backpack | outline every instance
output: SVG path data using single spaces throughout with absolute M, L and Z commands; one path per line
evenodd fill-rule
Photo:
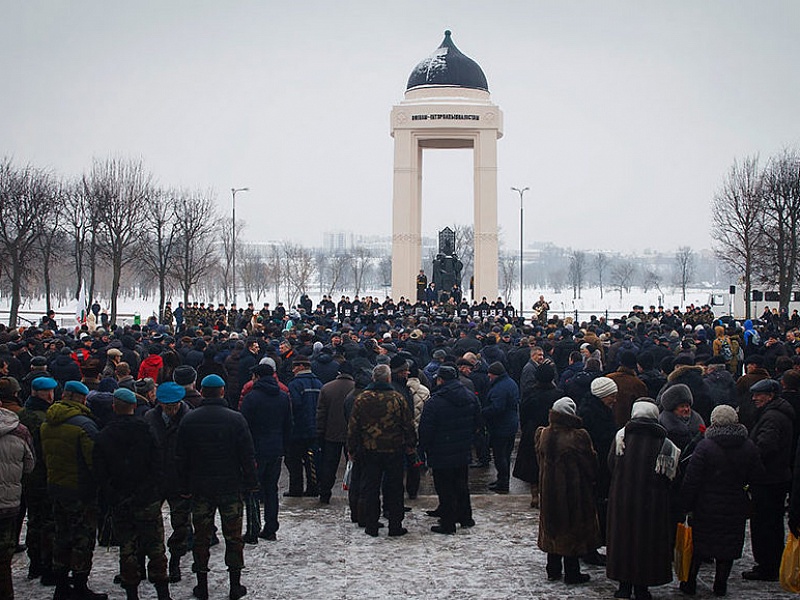
M 729 338 L 726 336 L 721 339 L 721 343 L 720 354 L 726 361 L 730 361 L 733 357 L 733 352 L 730 343 Z
M 752 330 L 752 334 L 750 338 L 750 343 L 751 345 L 760 346 L 762 342 L 761 343 L 761 338 L 759 333 L 756 330 Z

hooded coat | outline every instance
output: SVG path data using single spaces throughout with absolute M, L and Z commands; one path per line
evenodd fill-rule
M 138 378 L 141 379 L 149 377 L 158 382 L 160 372 L 163 367 L 163 360 L 161 356 L 156 354 L 151 354 L 143 360 L 139 368 L 138 374 Z
M 612 477 L 609 495 L 607 535 L 607 563 L 606 570 L 608 578 L 637 585 L 654 586 L 665 584 L 672 580 L 672 568 L 673 548 L 671 541 L 673 523 L 670 510 L 670 490 L 671 480 L 655 471 L 656 461 L 666 437 L 666 430 L 655 421 L 647 419 L 633 419 L 625 427 L 625 449 L 623 455 L 617 455 L 615 445 L 610 450 L 608 461 Z
M 746 428 L 739 424 L 724 426 L 711 426 L 706 431 L 706 436 L 697 446 L 687 466 L 681 491 L 681 501 L 683 509 L 692 513 L 692 528 L 694 551 L 699 557 L 723 560 L 733 560 L 741 557 L 745 536 L 745 524 L 750 512 L 750 503 L 745 487 L 762 476 L 764 469 L 755 446 L 748 438 Z
M 538 547 L 545 552 L 570 557 L 584 555 L 600 546 L 600 533 L 594 489 L 598 473 L 597 457 L 589 434 L 583 429 L 580 417 L 556 412 L 551 410 L 549 414 L 549 426 L 537 428 L 535 435 L 535 445 L 539 466 L 540 515 L 538 541 Z
M 22 477 L 33 470 L 35 463 L 35 459 L 33 451 L 26 439 L 30 437 L 24 426 L 20 425 L 19 417 L 14 413 L 8 410 L 0 408 L 0 518 L 15 518 L 18 514 L 22 492 Z
M 40 432 L 41 442 L 47 468 L 48 492 L 52 498 L 93 502 L 96 494 L 96 487 L 92 473 L 94 440 L 99 432 L 97 424 L 93 418 L 90 409 L 80 402 L 62 400 L 55 403 L 47 410 L 45 423 L 41 427 Z

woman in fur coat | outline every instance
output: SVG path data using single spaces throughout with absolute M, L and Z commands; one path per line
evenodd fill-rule
M 589 575 L 580 572 L 579 557 L 596 549 L 600 541 L 599 524 L 596 509 L 594 490 L 598 472 L 597 457 L 588 433 L 583 427 L 582 419 L 576 415 L 576 405 L 572 399 L 564 397 L 554 403 L 549 413 L 549 426 L 536 429 L 535 444 L 539 467 L 539 490 L 541 499 L 538 544 L 539 548 L 547 553 L 547 575 L 550 580 L 561 580 L 563 559 L 564 582 L 568 584 L 579 584 L 589 582 Z

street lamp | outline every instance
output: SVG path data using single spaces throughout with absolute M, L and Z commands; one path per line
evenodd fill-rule
M 244 187 L 242 188 L 231 188 L 232 196 L 232 276 L 233 298 L 233 303 L 236 304 L 236 223 L 236 205 L 235 201 L 237 192 L 249 191 L 249 187 Z
M 520 263 L 519 267 L 520 271 L 520 305 L 519 303 L 520 316 L 524 317 L 523 292 L 523 215 L 523 197 L 525 192 L 530 190 L 528 186 L 521 189 L 515 187 L 511 187 L 511 191 L 515 191 L 519 194 L 520 200 L 520 244 L 519 257 Z

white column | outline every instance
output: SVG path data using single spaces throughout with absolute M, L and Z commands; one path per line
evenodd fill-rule
M 394 131 L 395 149 L 394 166 L 393 201 L 392 275 L 392 296 L 396 302 L 402 296 L 416 300 L 416 276 L 421 266 L 421 163 L 422 151 L 416 138 L 410 130 L 399 129 Z
M 474 246 L 475 250 L 474 263 L 474 296 L 479 302 L 484 295 L 490 302 L 497 297 L 498 289 L 497 176 L 497 130 L 480 130 L 477 136 L 474 147 Z

